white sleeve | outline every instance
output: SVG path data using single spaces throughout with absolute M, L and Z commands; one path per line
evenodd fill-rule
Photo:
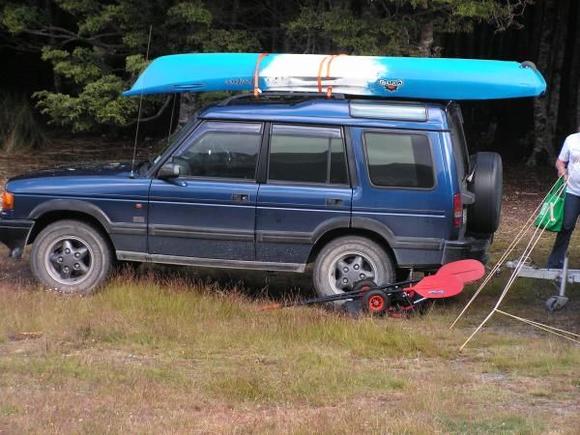
M 559 155 L 558 159 L 564 162 L 568 162 L 569 160 L 570 153 L 569 140 L 569 136 L 565 141 Z

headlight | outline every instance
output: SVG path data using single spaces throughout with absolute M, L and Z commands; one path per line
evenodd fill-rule
M 0 198 L 0 211 L 9 211 L 13 209 L 14 207 L 14 196 L 12 193 L 8 192 L 3 192 L 3 193 Z

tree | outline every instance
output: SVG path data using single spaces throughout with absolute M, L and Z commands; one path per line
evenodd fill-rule
M 556 157 L 554 143 L 557 137 L 556 133 L 560 111 L 563 67 L 569 32 L 569 18 L 570 4 L 569 0 L 563 0 L 558 3 L 554 0 L 544 0 L 543 9 L 537 12 L 544 14 L 541 23 L 537 63 L 539 68 L 547 78 L 548 90 L 546 97 L 534 100 L 534 147 L 526 162 L 527 166 L 535 166 L 538 162 L 538 157 L 545 153 L 551 163 Z M 577 52 L 574 57 L 578 56 Z
M 72 127 L 73 131 L 91 131 L 126 127 L 135 122 L 138 100 L 124 98 L 119 95 L 145 66 L 149 26 L 153 28 L 150 54 L 151 58 L 167 53 L 201 51 L 233 51 L 308 52 L 385 55 L 437 56 L 445 53 L 446 35 L 472 32 L 475 26 L 486 23 L 495 31 L 518 27 L 520 18 L 531 0 L 234 0 L 149 0 L 0 0 L 0 38 L 3 31 L 9 44 L 15 49 L 37 53 L 54 67 L 54 88 L 36 93 L 38 107 L 56 124 Z M 173 106 L 167 98 L 145 98 L 143 119 L 154 119 L 167 108 Z M 184 113 L 190 109 L 191 99 L 183 98 L 181 104 Z
M 436 35 L 441 36 L 445 34 L 472 31 L 474 24 L 485 22 L 492 24 L 497 30 L 504 30 L 511 26 L 517 25 L 517 18 L 521 16 L 532 0 L 518 0 L 505 2 L 500 0 L 370 0 L 359 2 L 348 0 L 304 0 L 299 3 L 299 14 L 287 23 L 288 34 L 299 51 L 310 53 L 315 52 L 343 52 L 352 54 L 385 55 L 430 56 L 439 54 L 443 47 L 434 45 Z
M 154 0 L 145 2 L 134 0 L 115 0 L 100 2 L 89 0 L 26 0 L 4 2 L 0 25 L 14 37 L 13 42 L 21 49 L 40 52 L 44 61 L 51 62 L 56 80 L 54 89 L 37 92 L 38 108 L 56 124 L 72 127 L 73 131 L 90 131 L 104 127 L 125 127 L 135 122 L 138 100 L 121 97 L 121 93 L 144 67 L 148 41 L 148 28 L 152 27 L 151 57 L 178 51 L 257 49 L 257 40 L 246 32 L 212 27 L 213 16 L 201 1 Z M 151 120 L 160 114 L 160 110 L 169 106 L 169 100 L 147 99 L 144 109 L 144 120 Z

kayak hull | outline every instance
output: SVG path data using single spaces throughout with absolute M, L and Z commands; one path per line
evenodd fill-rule
M 542 95 L 546 89 L 546 82 L 541 74 L 532 64 L 515 62 L 462 59 L 350 56 L 342 55 L 336 56 L 297 54 L 271 54 L 263 57 L 256 53 L 191 53 L 165 56 L 155 59 L 140 76 L 130 90 L 123 93 L 127 96 L 190 92 L 233 91 L 252 91 L 254 87 L 256 68 L 258 68 L 258 89 L 263 92 L 300 92 L 325 94 L 334 93 L 392 98 L 450 100 L 480 100 L 535 97 Z

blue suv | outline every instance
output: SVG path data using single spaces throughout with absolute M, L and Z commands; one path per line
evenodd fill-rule
M 30 258 L 33 274 L 44 286 L 68 293 L 88 293 L 103 283 L 115 261 L 124 261 L 273 271 L 312 272 L 315 290 L 322 296 L 350 290 L 357 281 L 368 279 L 385 284 L 413 270 L 428 272 L 449 261 L 467 258 L 483 259 L 499 223 L 502 189 L 502 161 L 496 153 L 479 153 L 470 157 L 467 151 L 459 106 L 454 103 L 376 101 L 336 97 L 331 99 L 300 95 L 265 95 L 258 100 L 250 96 L 237 96 L 201 111 L 173 137 L 167 149 L 150 161 L 131 166 L 122 163 L 47 170 L 10 179 L 6 186 L 0 216 L 0 240 L 9 247 L 11 257 L 20 258 L 26 245 L 32 245 Z

